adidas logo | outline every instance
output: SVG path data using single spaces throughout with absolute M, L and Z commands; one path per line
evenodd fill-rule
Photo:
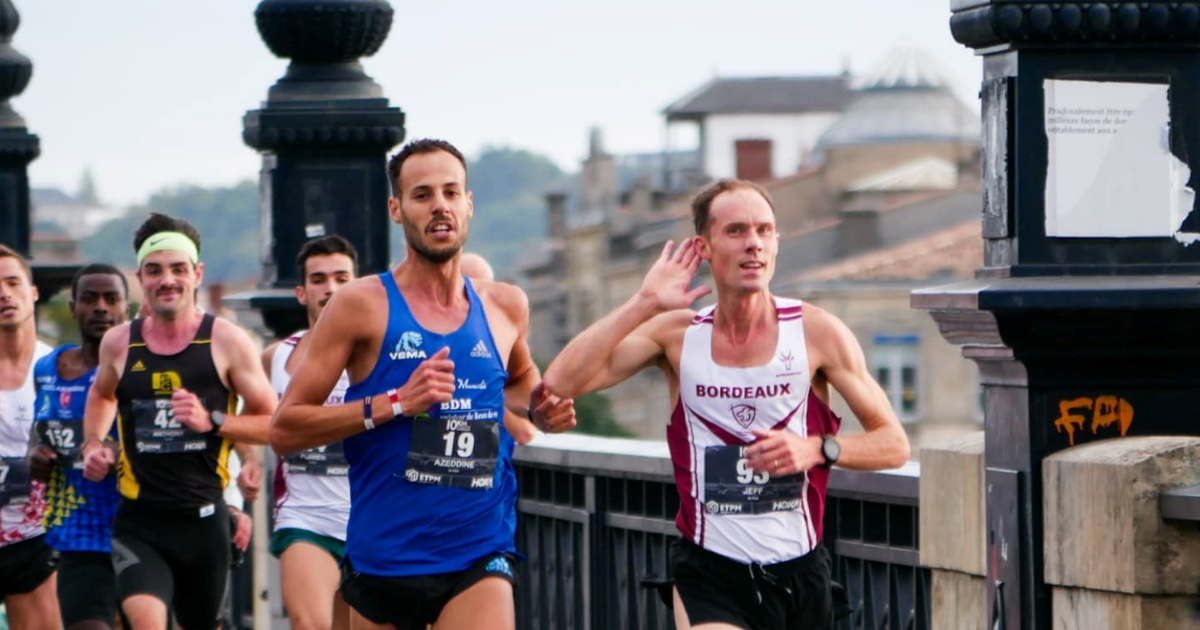
M 145 371 L 146 368 L 141 360 L 138 360 L 133 366 L 130 371 L 133 372 L 138 372 Z
M 481 358 L 493 358 L 483 340 L 479 340 L 470 353 L 470 357 Z

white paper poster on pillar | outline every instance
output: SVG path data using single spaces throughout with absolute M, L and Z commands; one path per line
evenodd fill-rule
M 1191 169 L 1170 152 L 1169 86 L 1165 84 L 1058 80 L 1044 80 L 1044 126 L 1048 144 L 1048 168 L 1045 192 L 1045 225 L 1047 237 L 1072 238 L 1174 237 L 1183 242 L 1194 240 L 1178 231 L 1193 207 L 1194 193 L 1187 185 Z

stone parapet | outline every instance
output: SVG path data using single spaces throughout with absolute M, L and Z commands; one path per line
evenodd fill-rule
M 981 576 L 986 574 L 986 553 L 984 471 L 984 433 L 980 432 L 940 439 L 920 450 L 921 470 L 920 489 L 919 532 L 920 561 L 923 566 Z
M 987 630 L 987 608 L 986 581 L 985 577 L 954 571 L 936 570 L 931 570 L 932 630 Z
M 1054 454 L 1043 465 L 1044 497 L 1044 576 L 1047 584 L 1109 592 L 1107 594 L 1062 595 L 1064 606 L 1082 608 L 1072 603 L 1092 598 L 1111 603 L 1112 609 L 1130 615 L 1166 606 L 1143 598 L 1135 602 L 1114 596 L 1120 593 L 1135 595 L 1195 595 L 1200 573 L 1200 534 L 1193 524 L 1164 522 L 1158 509 L 1160 492 L 1200 483 L 1200 437 L 1130 437 L 1091 443 Z M 1056 591 L 1054 607 L 1055 618 L 1064 613 Z M 1054 627 L 1141 627 L 1125 626 L 1058 625 Z M 1172 625 L 1149 625 L 1145 628 L 1180 627 Z
M 1052 594 L 1053 630 L 1200 630 L 1200 617 L 1194 610 L 1195 596 L 1162 596 L 1136 595 L 1054 586 Z

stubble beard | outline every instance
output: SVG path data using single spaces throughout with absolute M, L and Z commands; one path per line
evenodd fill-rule
M 451 245 L 441 248 L 433 248 L 426 245 L 422 240 L 422 231 L 407 216 L 402 214 L 402 224 L 408 245 L 422 258 L 432 263 L 441 264 L 450 261 L 461 251 L 467 235 L 465 231 L 460 233 L 459 239 Z

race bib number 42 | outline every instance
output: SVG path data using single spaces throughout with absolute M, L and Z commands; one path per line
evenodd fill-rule
M 767 472 L 756 472 L 750 467 L 745 455 L 745 447 L 735 446 L 710 446 L 705 448 L 705 511 L 710 514 L 736 515 L 741 514 L 758 514 L 799 509 L 805 476 L 801 474 L 772 478 Z
M 136 399 L 132 401 L 132 414 L 134 419 L 136 451 L 141 454 L 172 454 L 204 451 L 207 447 L 207 436 L 192 431 L 175 420 L 170 398 L 156 398 L 154 399 Z
M 493 486 L 499 449 L 499 425 L 497 420 L 478 420 L 419 418 L 414 419 L 404 477 L 410 482 L 468 489 L 490 490 Z

